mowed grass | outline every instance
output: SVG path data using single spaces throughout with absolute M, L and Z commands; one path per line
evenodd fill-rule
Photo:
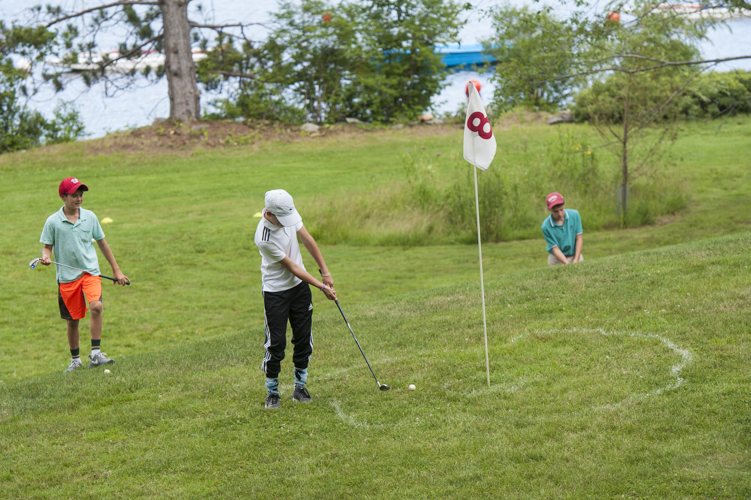
M 388 131 L 290 144 L 272 142 L 259 145 L 186 154 L 84 156 L 84 147 L 78 143 L 0 157 L 0 195 L 7 200 L 0 250 L 0 265 L 3 270 L 0 292 L 0 348 L 5 355 L 0 366 L 0 381 L 7 382 L 34 375 L 64 370 L 68 361 L 63 321 L 59 319 L 53 268 L 29 270 L 26 264 L 40 253 L 39 235 L 45 219 L 62 205 L 56 194 L 60 178 L 75 174 L 91 187 L 83 203 L 101 218 L 110 217 L 115 222 L 103 228 L 120 265 L 134 283 L 128 288 L 105 286 L 104 351 L 116 357 L 155 351 L 187 341 L 245 329 L 261 343 L 260 258 L 252 240 L 257 221 L 252 215 L 262 208 L 264 191 L 281 186 L 289 190 L 303 207 L 309 202 L 404 180 L 400 153 L 421 150 L 458 156 L 462 131 L 451 134 L 431 136 L 405 131 Z M 690 186 L 688 208 L 656 225 L 620 231 L 587 232 L 586 219 L 584 256 L 588 259 L 696 240 L 751 229 L 751 119 L 733 119 L 725 123 L 719 134 L 715 123 L 687 124 L 674 150 L 675 163 L 668 167 Z M 373 302 L 405 292 L 478 280 L 477 246 L 451 245 L 412 247 L 325 245 L 322 249 L 335 278 L 343 306 Z M 486 278 L 547 266 L 542 238 L 483 246 Z M 498 132 L 500 168 L 512 168 L 560 132 L 549 126 L 521 126 Z M 87 354 L 86 319 L 82 324 L 83 354 Z M 577 125 L 572 130 L 591 137 L 592 129 Z M 100 256 L 102 273 L 110 272 L 107 262 Z M 307 268 L 314 270 L 314 262 L 306 257 Z
M 316 350 L 310 370 L 311 405 L 291 402 L 291 366 L 284 364 L 281 410 L 265 410 L 258 338 L 252 328 L 180 344 L 153 352 L 119 356 L 111 374 L 83 370 L 65 377 L 55 372 L 0 385 L 0 497 L 8 498 L 490 498 L 748 498 L 751 494 L 751 335 L 750 232 L 671 247 L 591 260 L 582 265 L 529 271 L 502 276 L 486 282 L 491 384 L 487 387 L 478 284 L 474 283 L 423 290 L 344 308 L 380 380 L 393 388 L 380 393 L 337 310 L 316 300 L 315 336 Z
M 252 238 L 265 190 L 284 186 L 302 202 L 400 180 L 399 153 L 421 147 L 450 154 L 461 145 L 461 134 L 432 137 L 386 132 L 344 141 L 328 140 L 289 144 L 277 143 L 184 155 L 83 157 L 79 144 L 0 157 L 0 193 L 9 201 L 0 248 L 0 349 L 0 498 L 112 497 L 117 498 L 488 498 L 746 498 L 751 496 L 749 339 L 751 170 L 748 157 L 751 121 L 733 119 L 717 134 L 716 124 L 690 124 L 676 147 L 676 168 L 692 188 L 689 208 L 656 226 L 585 234 L 585 265 L 548 270 L 542 239 L 483 246 L 488 306 L 491 386 L 486 386 L 476 246 L 374 247 L 343 245 L 322 247 L 348 317 L 380 380 L 394 389 L 380 393 L 335 306 L 316 295 L 310 387 L 315 402 L 304 406 L 291 403 L 291 365 L 283 363 L 283 407 L 278 413 L 264 410 L 259 257 Z M 103 229 L 132 287 L 105 288 L 104 350 L 117 360 L 109 377 L 98 370 L 61 375 L 68 361 L 63 321 L 58 318 L 53 268 L 29 270 L 26 263 L 40 253 L 39 235 L 45 218 L 60 207 L 56 184 L 70 174 L 90 185 L 83 206 L 115 221 Z M 557 132 L 553 128 L 529 126 L 497 133 L 501 154 L 520 155 Z M 82 354 L 88 354 L 85 319 L 82 330 Z

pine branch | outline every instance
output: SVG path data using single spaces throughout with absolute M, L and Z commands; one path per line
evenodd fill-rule
M 120 1 L 91 8 L 58 18 L 50 22 L 45 26 L 48 28 L 66 20 L 79 17 L 89 13 L 112 7 L 131 5 L 159 5 L 160 2 L 144 0 L 122 0 Z
M 140 53 L 142 48 L 160 39 L 164 34 L 159 34 L 139 45 L 134 47 L 126 52 L 122 53 L 116 58 L 108 60 L 107 62 L 101 65 L 99 69 L 102 71 L 109 66 L 113 65 L 119 61 L 124 59 L 128 59 L 135 54 Z
M 237 77 L 242 78 L 253 79 L 257 78 L 257 74 L 252 74 L 233 71 L 213 70 L 210 72 L 222 75 L 228 77 Z

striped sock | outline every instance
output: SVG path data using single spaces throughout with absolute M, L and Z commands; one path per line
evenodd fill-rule
M 266 386 L 268 394 L 277 394 L 279 393 L 278 388 L 279 386 L 278 377 L 274 378 L 266 378 L 265 386 Z
M 101 339 L 92 339 L 91 342 L 92 347 L 91 354 L 92 356 L 100 352 L 100 349 Z
M 307 372 L 307 368 L 299 368 L 295 367 L 294 372 L 295 380 L 295 384 L 300 386 L 305 387 L 307 379 L 308 374 Z
M 75 348 L 77 349 L 70 349 L 71 356 L 72 360 L 80 359 L 80 348 Z

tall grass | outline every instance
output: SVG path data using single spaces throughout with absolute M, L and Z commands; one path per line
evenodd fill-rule
M 543 200 L 548 192 L 558 191 L 565 195 L 568 207 L 580 210 L 585 231 L 653 224 L 660 216 L 678 211 L 687 204 L 687 186 L 661 167 L 654 167 L 651 174 L 637 179 L 630 187 L 629 212 L 622 219 L 616 213 L 616 188 L 619 178 L 618 166 L 607 152 L 593 149 L 589 141 L 573 132 L 561 131 L 535 150 L 527 150 L 512 163 L 501 152 L 488 172 L 478 172 L 481 233 L 484 241 L 497 242 L 540 237 L 540 224 L 548 214 Z M 303 203 L 305 212 L 312 223 L 309 229 L 321 242 L 372 245 L 423 245 L 473 242 L 476 238 L 476 215 L 473 170 L 457 153 L 444 154 L 423 150 L 400 154 L 403 166 L 401 177 L 384 186 L 315 199 Z

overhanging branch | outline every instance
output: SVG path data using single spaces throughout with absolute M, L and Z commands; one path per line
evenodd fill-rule
M 266 26 L 262 23 L 247 23 L 225 24 L 216 25 L 206 24 L 202 24 L 191 22 L 190 23 L 191 28 L 203 28 L 215 30 L 221 30 L 226 28 L 239 27 L 241 28 L 255 25 Z
M 210 72 L 222 75 L 226 77 L 236 77 L 249 79 L 253 79 L 257 78 L 257 74 L 251 74 L 232 71 L 214 70 Z
M 142 48 L 162 38 L 163 34 L 160 34 L 155 36 L 141 44 L 132 48 L 126 52 L 122 53 L 116 58 L 108 60 L 105 63 L 101 64 L 99 69 L 102 71 L 106 68 L 116 63 L 121 60 L 130 58 L 134 55 L 141 52 Z
M 716 64 L 736 60 L 751 59 L 751 55 L 746 55 L 742 56 L 707 60 L 679 61 L 664 61 L 660 64 L 655 65 L 642 68 L 632 69 L 627 69 L 619 67 L 607 67 L 565 75 L 548 78 L 550 80 L 563 80 L 576 77 L 592 75 L 610 71 L 628 74 L 633 74 L 660 69 L 667 67 L 672 67 L 705 64 Z M 649 59 L 642 56 L 625 54 L 613 57 L 618 57 L 644 59 Z
M 54 20 L 48 23 L 46 26 L 48 28 L 56 24 L 72 18 L 76 18 L 89 13 L 112 7 L 131 5 L 159 5 L 159 3 L 155 1 L 141 0 L 122 0 L 120 1 L 95 7 L 77 12 Z

